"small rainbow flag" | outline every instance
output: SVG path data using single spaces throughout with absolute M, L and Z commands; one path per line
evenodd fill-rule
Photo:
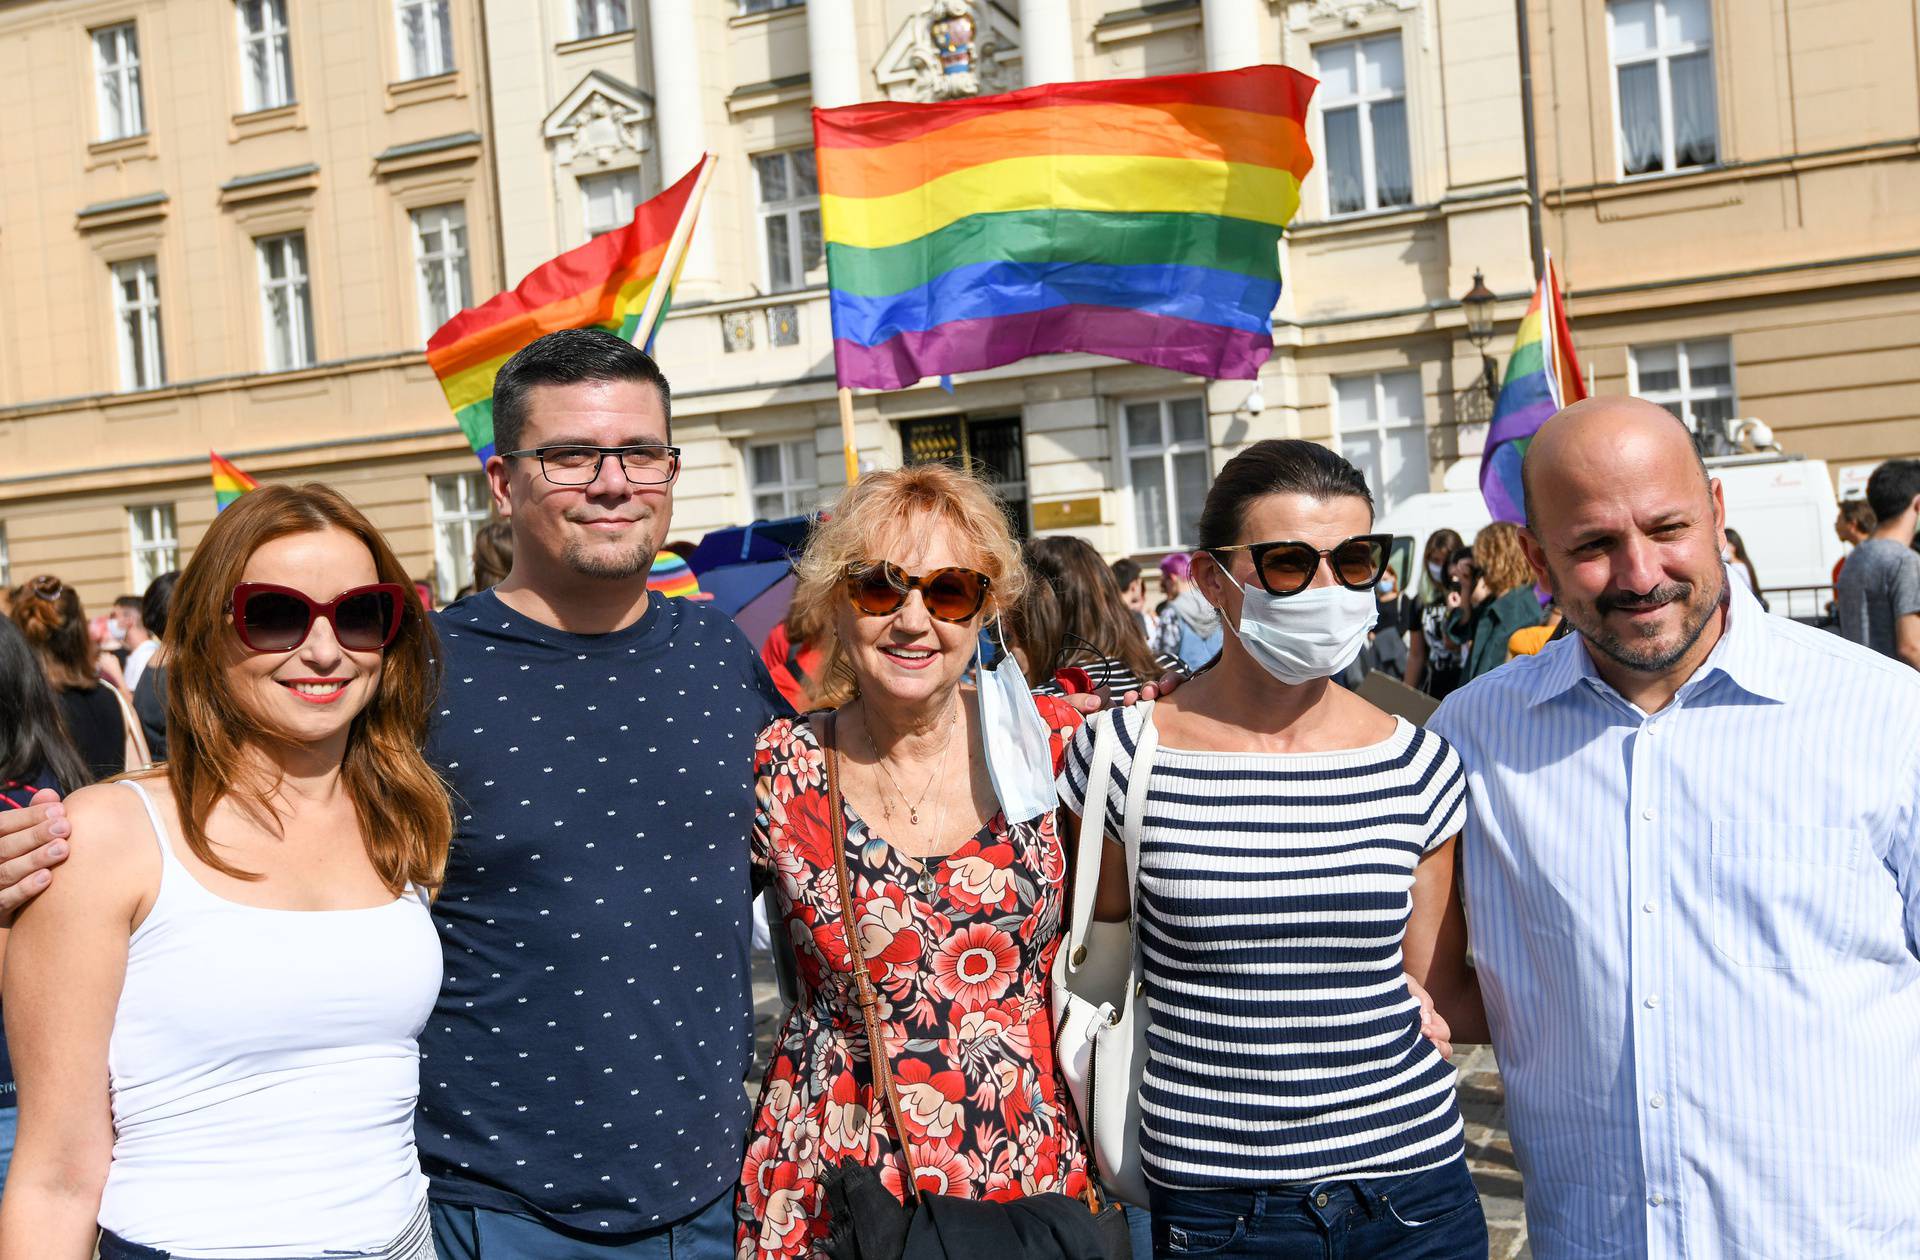
M 255 479 L 215 452 L 210 452 L 211 473 L 216 501 L 216 513 L 223 510 L 244 494 L 259 487 Z
M 1520 323 L 1488 433 L 1480 471 L 1480 486 L 1490 513 L 1495 520 L 1524 522 L 1525 508 L 1521 470 L 1523 457 L 1535 431 L 1560 408 L 1587 397 L 1553 261 L 1549 253 L 1530 307 Z
M 668 598 L 709 599 L 713 597 L 701 591 L 697 578 L 685 559 L 673 552 L 661 551 L 655 556 L 648 579 L 648 592 Z
M 1092 352 L 1212 378 L 1253 378 L 1272 352 L 1271 314 L 1281 291 L 1277 244 L 1313 162 L 1303 123 L 1315 81 L 1287 67 L 1260 66 L 1227 72 L 1045 85 L 989 97 L 934 104 L 873 103 L 813 112 L 838 384 L 892 390 L 931 377 L 998 366 L 1041 353 Z
M 426 356 L 469 443 L 483 462 L 494 453 L 491 396 L 495 376 L 509 356 L 544 334 L 563 329 L 597 325 L 649 350 L 669 307 L 672 284 L 677 280 L 704 176 L 714 161 L 710 154 L 680 181 L 637 208 L 632 221 L 534 269 L 514 290 L 500 293 L 479 307 L 461 311 L 431 336 Z M 666 271 L 664 291 L 653 293 Z

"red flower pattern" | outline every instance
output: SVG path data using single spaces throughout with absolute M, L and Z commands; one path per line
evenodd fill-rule
M 998 815 L 972 840 L 940 863 L 934 894 L 919 893 L 916 872 L 849 810 L 848 865 L 857 926 L 876 988 L 909 1141 L 923 1190 L 1001 1200 L 1048 1191 L 1079 1193 L 1086 1184 L 1086 1159 L 1051 1051 L 1049 976 L 1060 926 L 1066 858 L 1051 815 L 1011 827 Z M 805 720 L 780 720 L 761 733 L 756 752 L 757 800 L 752 856 L 758 875 L 771 880 L 799 959 L 801 998 L 779 1034 L 761 1095 L 736 1203 L 738 1260 L 786 1260 L 807 1255 L 829 1229 L 821 1178 L 845 1159 L 877 1167 L 887 1188 L 900 1195 L 902 1166 L 886 1103 L 872 1093 L 867 1047 L 847 976 L 851 963 L 834 875 L 823 757 Z M 1079 719 L 1069 707 L 1042 696 L 1057 765 Z

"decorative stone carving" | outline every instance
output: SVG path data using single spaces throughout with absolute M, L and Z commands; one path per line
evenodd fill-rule
M 1001 92 L 1019 86 L 1018 76 L 1008 62 L 1018 55 L 1018 23 L 996 4 L 983 0 L 931 0 L 906 20 L 888 47 L 875 70 L 876 80 L 889 99 L 931 102 Z
M 754 328 L 756 312 L 752 310 L 736 310 L 723 313 L 721 319 L 724 352 L 733 353 L 753 350 L 755 345 Z
M 1288 28 L 1295 32 L 1306 31 L 1315 25 L 1336 21 L 1349 28 L 1357 26 L 1370 13 L 1380 10 L 1411 12 L 1420 7 L 1420 0 L 1290 0 L 1287 11 Z
M 646 94 L 599 71 L 589 73 L 543 121 L 543 133 L 553 151 L 557 166 L 590 169 L 633 165 L 635 157 L 651 146 L 652 101 Z
M 767 311 L 770 345 L 776 347 L 797 346 L 800 341 L 798 305 L 793 304 L 782 304 L 769 307 Z

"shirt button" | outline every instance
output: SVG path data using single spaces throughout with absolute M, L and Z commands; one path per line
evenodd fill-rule
M 1650 806 L 1643 809 L 1641 815 L 1644 820 L 1653 820 L 1655 817 L 1655 810 Z
M 1660 997 L 1656 994 L 1650 995 L 1645 999 L 1644 1005 L 1649 1009 L 1657 1009 L 1660 1003 Z
M 1657 1192 L 1652 1194 L 1648 1198 L 1648 1202 L 1651 1206 L 1658 1207 L 1663 1205 L 1665 1201 L 1665 1196 Z
M 1649 901 L 1642 904 L 1643 913 L 1651 914 L 1655 913 L 1656 907 L 1655 902 Z
M 1659 1109 L 1664 1107 L 1666 1100 L 1663 1093 L 1657 1092 L 1650 1096 L 1649 1100 L 1649 1106 L 1654 1109 Z

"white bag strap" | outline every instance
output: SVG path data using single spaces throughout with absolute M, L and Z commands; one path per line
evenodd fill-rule
M 1096 725 L 1092 757 L 1082 807 L 1073 868 L 1073 900 L 1063 955 L 1067 958 L 1070 971 L 1078 970 L 1072 960 L 1077 957 L 1091 927 L 1102 863 L 1102 849 L 1105 842 L 1107 802 L 1116 736 L 1114 725 L 1116 715 L 1111 713 L 1093 718 Z
M 1138 913 L 1138 882 L 1141 842 L 1150 777 L 1158 746 L 1157 731 L 1153 721 L 1152 701 L 1142 701 L 1138 706 L 1142 712 L 1140 732 L 1128 772 L 1128 791 L 1122 823 L 1122 839 L 1125 850 L 1131 907 L 1129 921 L 1134 928 L 1136 956 L 1139 948 Z

